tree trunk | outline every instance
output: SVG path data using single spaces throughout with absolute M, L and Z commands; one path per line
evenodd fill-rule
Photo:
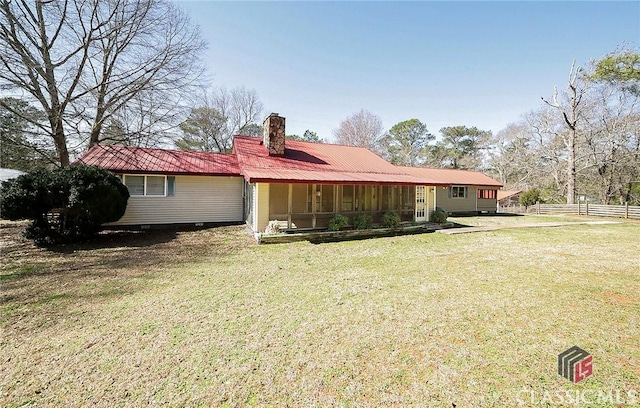
M 568 150 L 567 163 L 567 204 L 575 204 L 576 188 L 576 150 L 575 152 L 576 132 L 574 127 L 570 131 L 569 139 L 567 145 Z
M 62 121 L 61 117 L 51 121 L 52 122 L 53 136 L 55 146 L 60 162 L 60 167 L 65 167 L 70 165 L 70 160 Z
M 89 147 L 99 143 L 100 139 L 100 135 L 102 131 L 102 126 L 104 118 L 104 108 L 100 107 L 103 105 L 99 105 L 99 107 L 96 112 L 96 114 L 90 135 L 89 143 Z

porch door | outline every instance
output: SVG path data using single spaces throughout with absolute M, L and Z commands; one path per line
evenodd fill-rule
M 426 217 L 427 213 L 426 208 L 426 186 L 416 186 L 416 192 L 415 196 L 416 200 L 415 209 L 415 222 L 421 222 L 426 221 Z

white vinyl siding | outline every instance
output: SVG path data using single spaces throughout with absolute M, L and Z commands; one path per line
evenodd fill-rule
M 108 225 L 136 225 L 159 224 L 200 223 L 212 222 L 211 223 L 239 222 L 243 220 L 243 198 L 242 194 L 243 182 L 242 177 L 212 176 L 175 176 L 175 182 L 173 186 L 173 196 L 137 196 L 133 195 L 129 198 L 126 211 L 123 217 L 118 221 Z M 165 191 L 165 182 L 163 181 L 162 193 Z M 150 183 L 147 179 L 147 189 Z M 166 176 L 161 176 L 164 180 Z
M 477 186 L 464 186 L 466 190 L 466 198 L 451 198 L 450 187 L 436 187 L 436 191 L 437 195 L 436 200 L 436 205 L 448 212 L 465 212 L 488 211 L 495 211 L 496 207 L 496 199 L 477 199 L 478 189 L 492 188 L 493 187 Z
M 436 206 L 441 208 L 448 212 L 472 212 L 476 211 L 476 201 L 475 196 L 477 189 L 475 186 L 466 186 L 465 191 L 467 198 L 453 197 L 451 196 L 456 194 L 451 194 L 450 187 L 436 187 Z M 458 192 L 460 186 L 455 186 Z M 468 197 L 472 197 L 473 199 L 468 198 Z

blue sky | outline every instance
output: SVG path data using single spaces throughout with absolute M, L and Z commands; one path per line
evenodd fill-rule
M 245 2 L 179 1 L 180 5 L 200 28 L 209 45 L 204 61 L 215 86 L 244 86 L 256 90 L 265 106 L 265 115 L 276 111 L 287 118 L 287 134 L 301 134 L 309 128 L 330 141 L 340 121 L 363 108 L 381 117 L 386 129 L 403 120 L 419 118 L 434 135 L 444 126 L 467 125 L 497 132 L 529 111 L 540 106 L 540 97 L 552 95 L 554 85 L 564 86 L 573 59 L 582 66 L 613 51 L 622 43 L 636 48 L 640 40 L 640 2 Z

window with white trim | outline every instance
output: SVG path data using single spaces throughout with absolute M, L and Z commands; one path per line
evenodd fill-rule
M 174 195 L 175 187 L 175 177 L 162 175 L 125 175 L 123 177 L 123 183 L 128 189 L 131 196 L 150 196 L 161 197 Z
M 465 186 L 451 186 L 450 191 L 450 198 L 462 198 L 462 199 L 467 197 L 467 187 Z

